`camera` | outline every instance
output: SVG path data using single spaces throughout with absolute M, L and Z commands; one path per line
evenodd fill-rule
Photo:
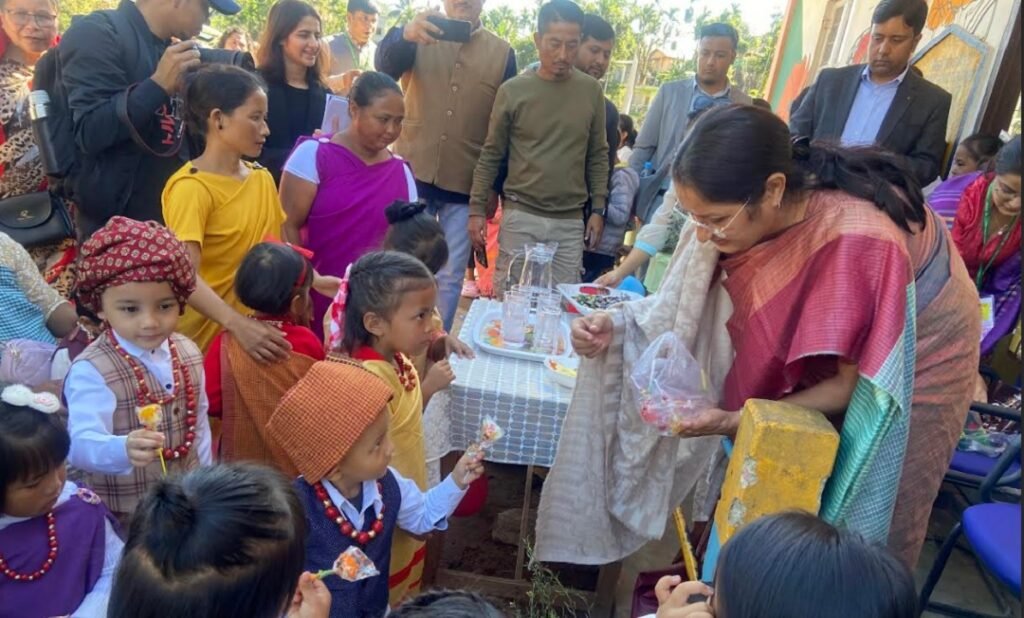
M 253 56 L 248 52 L 232 50 L 205 48 L 199 48 L 201 64 L 226 64 L 236 66 L 246 70 L 255 72 L 256 68 Z

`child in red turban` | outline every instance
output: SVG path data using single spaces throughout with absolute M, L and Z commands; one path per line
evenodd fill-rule
M 148 488 L 168 472 L 183 472 L 213 462 L 202 365 L 203 357 L 194 342 L 174 332 L 186 301 L 195 288 L 196 274 L 184 246 L 167 229 L 155 223 L 114 217 L 81 246 L 76 294 L 80 304 L 103 320 L 104 332 L 76 358 L 65 381 L 64 392 L 69 412 L 70 464 L 85 472 L 87 484 L 99 494 L 110 508 L 124 523 Z M 145 407 L 151 412 L 141 420 L 139 412 Z

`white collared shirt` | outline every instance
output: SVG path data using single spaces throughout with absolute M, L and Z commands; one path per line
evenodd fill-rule
M 66 379 L 64 389 L 69 414 L 68 429 L 72 440 L 68 460 L 74 466 L 91 473 L 114 475 L 129 475 L 133 468 L 128 458 L 126 448 L 127 436 L 113 434 L 113 416 L 117 402 L 114 392 L 108 388 L 100 373 L 93 364 L 84 359 L 73 363 Z M 169 394 L 173 394 L 174 382 L 169 346 L 166 340 L 154 350 L 144 350 L 114 333 L 119 345 L 129 354 L 141 362 Z M 205 388 L 205 375 L 201 375 L 200 383 L 196 387 L 200 395 L 197 417 L 195 449 L 201 465 L 212 465 L 211 436 L 207 413 L 209 405 Z
M 450 475 L 439 484 L 426 492 L 421 491 L 415 482 L 404 477 L 394 469 L 389 467 L 397 482 L 401 495 L 401 504 L 397 517 L 397 527 L 415 535 L 421 535 L 434 530 L 447 530 L 447 520 L 464 497 L 466 490 L 460 490 Z M 372 506 L 378 514 L 384 503 L 377 486 L 377 481 L 364 481 L 362 487 L 362 508 L 358 509 L 332 484 L 324 478 L 322 483 L 332 501 L 358 531 L 363 529 L 367 512 Z
M 123 543 L 114 530 L 109 519 L 106 518 L 104 532 L 104 556 L 101 574 L 91 590 L 86 594 L 78 608 L 72 614 L 72 618 L 93 618 L 99 616 L 107 616 L 107 606 L 112 585 L 113 576 L 120 559 Z M 55 509 L 66 502 L 77 492 L 78 488 L 76 484 L 67 480 L 53 509 Z M 11 525 L 31 519 L 27 518 L 7 516 L 0 513 L 0 531 Z M 75 559 L 87 560 L 89 556 L 80 556 Z

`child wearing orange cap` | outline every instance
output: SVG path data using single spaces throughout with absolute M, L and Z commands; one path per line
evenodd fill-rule
M 423 425 L 424 391 L 431 380 L 422 380 L 412 361 L 417 355 L 425 354 L 435 339 L 434 315 L 437 291 L 434 276 L 424 264 L 410 255 L 393 251 L 381 251 L 364 255 L 348 269 L 342 288 L 331 307 L 329 351 L 344 351 L 391 387 L 393 396 L 388 404 L 390 415 L 390 438 L 396 447 L 392 466 L 421 489 L 427 489 L 427 470 Z M 395 536 L 391 557 L 390 602 L 395 606 L 419 590 L 426 551 L 424 541 L 400 531 Z M 432 392 L 445 387 L 455 378 L 446 362 L 434 375 Z
M 85 480 L 123 524 L 147 490 L 167 473 L 183 472 L 212 462 L 210 432 L 201 353 L 191 340 L 175 332 L 179 318 L 195 286 L 196 274 L 184 246 L 167 229 L 154 222 L 140 222 L 116 216 L 81 245 L 76 294 L 79 304 L 103 320 L 105 329 L 73 362 L 64 385 L 71 439 L 69 462 L 85 473 Z M 139 419 L 140 411 L 151 411 L 148 422 Z
M 269 435 L 280 445 L 302 476 L 294 483 L 305 509 L 308 528 L 306 547 L 306 569 L 313 572 L 329 569 L 342 552 L 357 547 L 372 561 L 379 574 L 353 583 L 333 576 L 324 580 L 333 595 L 331 617 L 382 616 L 388 611 L 388 575 L 390 567 L 392 539 L 397 527 L 417 535 L 447 528 L 447 519 L 461 500 L 469 484 L 483 474 L 482 452 L 472 448 L 459 460 L 450 476 L 426 493 L 389 466 L 394 450 L 389 434 L 390 416 L 388 406 L 394 392 L 385 382 L 356 363 L 333 356 L 317 363 L 282 399 L 267 427 Z

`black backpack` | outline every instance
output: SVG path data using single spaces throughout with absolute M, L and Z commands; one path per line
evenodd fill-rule
M 71 114 L 68 108 L 68 99 L 61 75 L 59 55 L 58 49 L 54 48 L 44 54 L 36 63 L 33 84 L 33 89 L 46 91 L 50 100 L 45 122 L 49 129 L 50 139 L 57 164 L 56 169 L 45 168 L 49 189 L 52 193 L 69 200 L 74 201 L 71 181 L 78 169 L 78 153 L 74 138 L 74 130 Z
M 74 180 L 81 168 L 80 153 L 75 140 L 73 119 L 63 78 L 60 56 L 60 44 L 42 56 L 36 63 L 32 89 L 46 91 L 50 100 L 45 121 L 49 129 L 50 139 L 57 164 L 55 169 L 45 169 L 49 190 L 56 195 L 75 202 Z M 116 10 L 96 11 L 109 21 L 118 40 L 125 41 L 134 49 L 128 49 L 125 54 L 126 67 L 137 63 L 138 42 L 135 34 L 126 17 Z M 73 24 L 80 16 L 71 19 Z

